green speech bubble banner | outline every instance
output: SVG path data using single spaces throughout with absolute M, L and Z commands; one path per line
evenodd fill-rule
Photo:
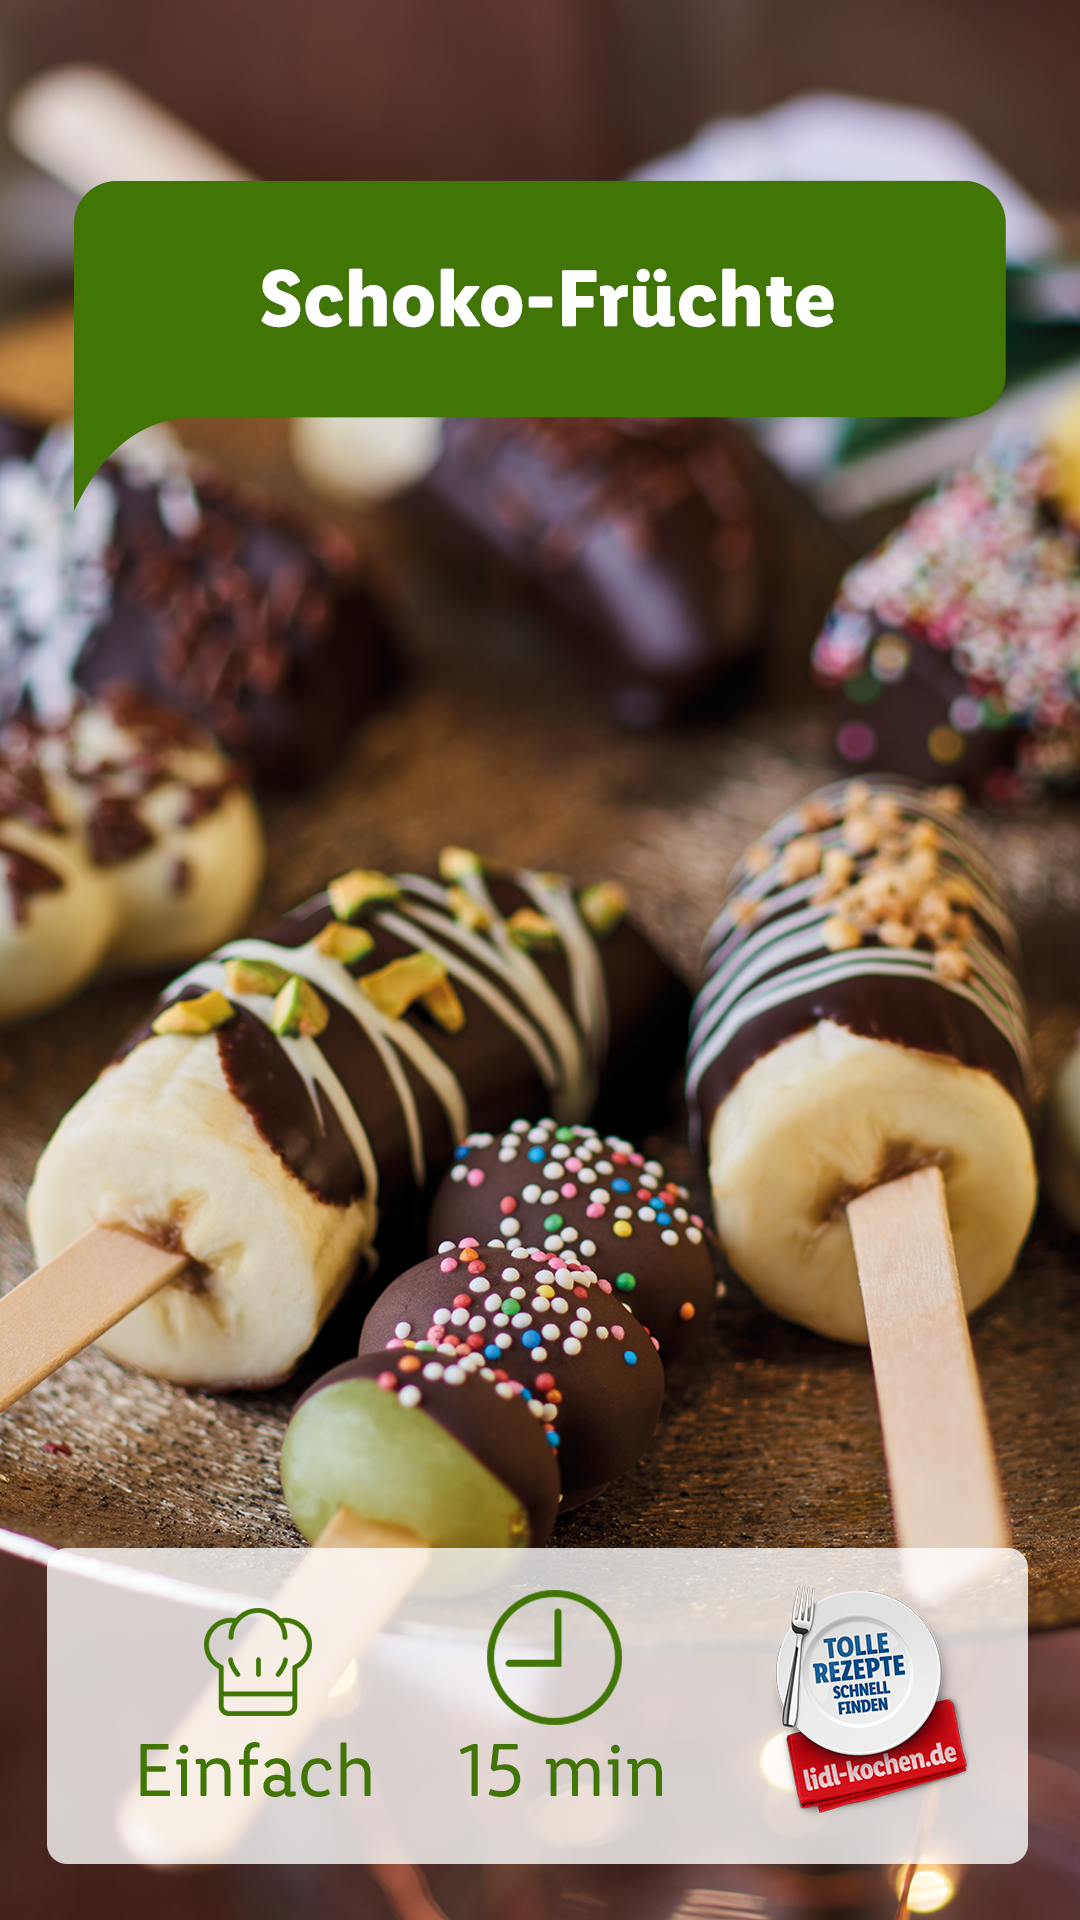
M 146 424 L 191 415 L 703 415 L 707 414 L 952 415 L 982 412 L 999 394 L 1004 378 L 1004 215 L 996 198 L 976 183 L 243 182 L 239 183 L 107 183 L 81 200 L 76 219 L 78 489 L 117 445 Z

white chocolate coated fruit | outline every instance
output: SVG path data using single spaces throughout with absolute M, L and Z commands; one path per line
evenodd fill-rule
M 1064 1217 L 1075 1230 L 1080 1231 L 1080 1045 L 1076 1045 L 1053 1080 L 1046 1112 L 1045 1147 L 1045 1171 L 1046 1185 L 1052 1199 Z
M 247 921 L 258 890 L 264 863 L 264 846 L 258 813 L 249 792 L 233 787 L 214 811 L 186 827 L 181 820 L 183 789 L 170 785 L 147 797 L 142 810 L 160 834 L 154 846 L 111 869 L 118 896 L 119 926 L 106 958 L 107 965 L 121 969 L 147 969 L 191 960 L 223 943 Z M 178 864 L 183 863 L 184 885 L 176 886 Z
M 117 719 L 105 703 L 93 703 L 80 709 L 68 727 L 42 739 L 40 758 L 64 816 L 84 825 L 92 836 L 93 813 L 105 800 L 130 804 L 152 843 L 101 868 L 116 893 L 116 929 L 105 963 L 116 969 L 154 968 L 199 957 L 237 932 L 249 915 L 263 871 L 264 849 L 258 814 L 250 794 L 231 781 L 231 764 L 208 737 L 159 742 L 149 728 Z M 147 740 L 153 742 L 152 780 L 146 781 Z M 202 793 L 214 796 L 211 806 L 192 806 Z
M 17 891 L 3 880 L 6 863 L 0 850 L 0 1021 L 18 1020 L 66 998 L 97 968 L 113 936 L 118 910 L 111 878 L 89 864 L 80 837 L 71 832 L 46 832 L 7 816 L 0 823 L 0 845 L 49 869 L 63 882 L 57 890 L 34 892 L 24 899 L 21 915 L 16 911 Z
M 168 1034 L 151 1038 L 109 1069 L 66 1116 L 41 1158 L 27 1204 L 30 1229 L 38 1262 L 52 1258 L 93 1225 L 120 1224 L 168 1237 L 200 1264 L 121 1320 L 98 1344 L 123 1363 L 179 1383 L 211 1387 L 268 1382 L 288 1376 L 344 1288 L 359 1252 L 369 1244 L 375 1228 L 375 1208 L 366 1200 L 340 1207 L 318 1200 L 278 1160 L 226 1083 L 215 1044 Z
M 857 1035 L 824 1020 L 774 1049 L 746 1070 L 715 1114 L 710 1137 L 710 1169 L 719 1237 L 733 1268 L 775 1312 L 829 1337 L 852 1342 L 868 1340 L 845 1201 L 874 1185 L 925 1164 L 941 1164 L 964 1303 L 969 1313 L 1007 1280 L 1030 1223 L 1037 1193 L 1029 1131 L 1017 1103 L 991 1075 L 934 1055 Z

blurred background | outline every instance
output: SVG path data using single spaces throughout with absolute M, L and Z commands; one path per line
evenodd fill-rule
M 140 86 L 252 172 L 267 177 L 615 177 L 688 140 L 716 115 L 752 115 L 805 91 L 828 89 L 934 110 L 960 121 L 1047 209 L 1080 214 L 1080 153 L 1075 136 L 1075 86 L 1080 20 L 1068 0 L 1052 0 L 1021 10 L 1007 0 L 688 0 L 520 0 L 402 0 L 391 10 L 367 0 L 308 0 L 302 11 L 285 0 L 197 0 L 149 9 L 137 0 L 6 0 L 0 11 L 0 87 L 8 100 L 30 75 L 65 61 L 106 64 Z M 33 190 L 22 163 L 8 150 L 4 172 L 8 193 Z
M 840 94 L 946 116 L 982 147 L 985 165 L 1011 175 L 1010 392 L 1022 396 L 1080 360 L 1080 139 L 1077 135 L 1080 9 L 1056 0 L 744 0 L 399 0 L 391 9 L 368 0 L 265 0 L 0 0 L 0 402 L 43 423 L 71 406 L 72 183 L 31 159 L 6 131 L 10 106 L 34 78 L 67 63 L 94 63 L 133 83 L 244 170 L 262 178 L 617 178 L 687 147 L 710 122 L 726 123 L 666 171 L 816 174 L 813 142 L 829 119 L 795 130 L 773 112 L 806 94 Z M 546 1873 L 430 1869 L 429 1880 L 371 1876 L 359 1869 L 218 1870 L 186 1875 L 60 1867 L 47 1858 L 44 1831 L 44 1576 L 39 1569 L 0 1560 L 0 1883 L 12 1913 L 53 1917 L 204 1914 L 206 1920 L 324 1915 L 400 1920 L 696 1920 L 709 1915 L 895 1914 L 895 1867 L 818 1875 L 779 1870 Z M 945 443 L 940 423 L 750 422 L 757 441 L 809 505 L 782 507 L 801 559 L 803 585 L 784 614 L 795 646 L 805 649 L 845 562 L 901 516 L 906 502 L 971 445 L 967 422 Z M 1016 1868 L 947 1870 L 912 1890 L 911 1911 L 949 1910 L 961 1920 L 1072 1916 L 1080 1890 L 1080 1633 L 1045 1634 L 1032 1644 L 1032 1848 Z M 240 475 L 297 501 L 306 498 L 281 422 L 186 423 L 184 436 Z M 885 171 L 906 178 L 905 153 L 945 138 L 926 123 L 881 123 Z M 875 129 L 869 121 L 841 147 L 839 170 L 874 172 Z
M 70 291 L 73 188 L 117 172 L 117 159 L 80 135 L 58 169 L 42 163 L 40 138 L 11 139 L 8 110 L 34 78 L 74 62 L 106 68 L 156 101 L 240 171 L 267 178 L 614 178 L 644 170 L 666 176 L 979 177 L 1007 203 L 1010 253 L 1009 388 L 1080 358 L 1080 144 L 1075 137 L 1074 76 L 1080 44 L 1080 15 L 1063 0 L 1048 0 L 1022 13 L 1004 0 L 815 0 L 520 0 L 510 9 L 493 0 L 406 0 L 389 11 L 364 0 L 314 0 L 300 12 L 285 0 L 197 0 L 148 10 L 135 0 L 4 0 L 0 8 L 0 324 L 54 308 L 53 347 L 65 345 L 58 305 Z M 866 460 L 912 435 L 892 422 L 800 422 L 761 427 L 768 454 L 848 529 L 854 549 L 866 548 L 897 516 L 891 503 L 914 495 L 950 461 L 970 451 L 971 434 L 939 441 L 898 463 Z M 873 106 L 852 120 L 854 100 Z M 0 364 L 0 399 L 9 388 Z

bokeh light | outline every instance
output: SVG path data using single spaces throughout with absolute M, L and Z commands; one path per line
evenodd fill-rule
M 912 1880 L 907 1903 L 909 1914 L 934 1913 L 945 1907 L 955 1896 L 956 1884 L 948 1872 L 940 1867 L 924 1866 L 917 1869 Z M 901 1867 L 895 1875 L 895 1887 L 898 1897 L 902 1891 L 906 1867 Z
M 779 1733 L 769 1740 L 761 1752 L 759 1760 L 760 1770 L 770 1785 L 789 1792 L 795 1792 L 786 1734 Z

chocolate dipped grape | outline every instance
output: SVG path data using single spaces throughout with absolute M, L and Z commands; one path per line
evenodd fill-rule
M 502 1393 L 466 1369 L 403 1350 L 361 1356 L 325 1374 L 298 1402 L 283 1443 L 281 1466 L 284 1493 L 295 1523 L 314 1542 L 341 1508 L 364 1520 L 408 1528 L 434 1547 L 543 1546 L 550 1533 L 558 1506 L 558 1470 L 544 1434 L 520 1396 Z
M 498 1235 L 514 1259 L 530 1250 L 577 1255 L 610 1281 L 647 1332 L 656 1338 L 664 1364 L 685 1350 L 705 1322 L 714 1291 L 713 1269 L 701 1217 L 688 1211 L 688 1191 L 667 1178 L 661 1162 L 647 1159 L 626 1140 L 585 1125 L 559 1126 L 550 1118 L 533 1123 L 519 1118 L 502 1135 L 472 1134 L 456 1151 L 455 1162 L 437 1191 L 429 1224 L 431 1251 L 471 1234 L 483 1243 Z
M 423 1365 L 473 1373 L 500 1392 L 520 1396 L 541 1423 L 558 1455 L 565 1507 L 585 1500 L 636 1462 L 655 1433 L 663 1392 L 663 1373 L 656 1346 L 606 1280 L 565 1254 L 521 1253 L 512 1258 L 500 1243 L 481 1246 L 470 1237 L 403 1273 L 376 1301 L 362 1328 L 360 1353 L 413 1354 Z

